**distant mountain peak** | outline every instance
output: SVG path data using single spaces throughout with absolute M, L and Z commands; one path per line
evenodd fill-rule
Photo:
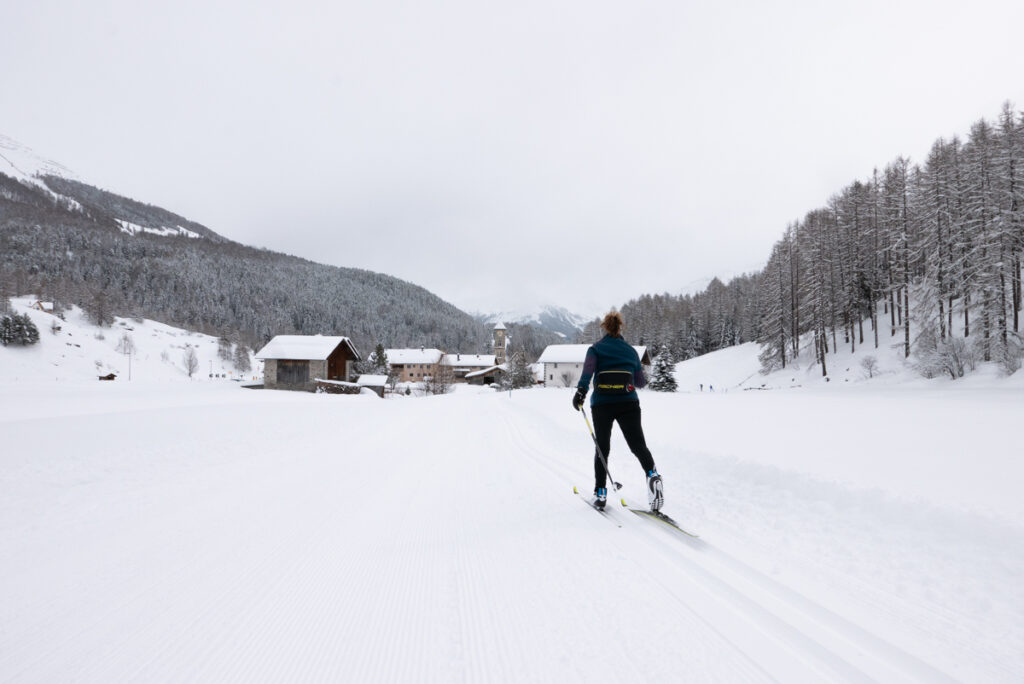
M 490 325 L 501 323 L 531 324 L 540 328 L 557 334 L 565 338 L 572 339 L 590 319 L 574 313 L 564 307 L 549 304 L 530 309 L 506 311 L 498 313 L 473 313 L 474 318 L 483 323 Z
M 77 176 L 66 167 L 59 163 L 43 157 L 28 147 L 0 133 L 0 172 L 20 180 L 27 181 L 37 185 L 42 185 L 40 178 L 44 176 L 57 176 L 73 180 L 78 180 Z

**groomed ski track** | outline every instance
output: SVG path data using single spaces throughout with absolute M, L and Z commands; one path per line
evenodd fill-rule
M 62 404 L 64 415 L 0 420 L 0 443 L 14 443 L 16 435 L 47 435 L 34 448 L 0 455 L 0 606 L 0 681 L 430 681 L 628 681 L 943 682 L 962 678 L 932 656 L 957 639 L 956 617 L 937 605 L 903 604 L 885 588 L 851 575 L 849 596 L 829 602 L 827 566 L 799 585 L 778 580 L 762 566 L 757 537 L 718 522 L 693 494 L 700 482 L 685 482 L 687 453 L 651 443 L 666 481 L 666 512 L 703 537 L 693 540 L 609 503 L 620 529 L 579 503 L 571 488 L 591 486 L 590 440 L 566 393 L 543 390 L 402 400 L 216 390 L 193 402 L 173 392 L 139 401 L 136 388 L 116 387 L 98 401 Z M 1020 665 L 977 639 L 961 646 L 971 662 L 965 676 L 1012 682 Z M 643 497 L 642 473 L 620 439 L 613 442 L 611 466 L 634 505 Z

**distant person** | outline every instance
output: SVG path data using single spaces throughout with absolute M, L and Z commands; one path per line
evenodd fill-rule
M 587 350 L 582 374 L 572 401 L 573 409 L 581 410 L 592 379 L 595 389 L 591 402 L 596 441 L 601 454 L 608 460 L 613 423 L 617 421 L 630 449 L 639 461 L 647 476 L 648 497 L 651 510 L 659 511 L 663 503 L 663 491 L 662 480 L 656 469 L 652 455 L 646 445 L 641 423 L 641 411 L 636 388 L 643 388 L 647 383 L 640 359 L 635 349 L 622 338 L 624 324 L 621 314 L 613 311 L 604 316 L 601 326 L 606 335 Z M 594 462 L 595 476 L 595 507 L 603 508 L 607 500 L 607 470 L 599 454 L 595 452 Z
M 703 392 L 703 383 L 700 383 L 700 391 Z

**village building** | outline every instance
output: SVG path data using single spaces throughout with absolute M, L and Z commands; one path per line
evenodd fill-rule
M 495 354 L 495 364 L 499 365 L 504 364 L 508 361 L 507 354 L 509 339 L 507 333 L 507 328 L 500 321 L 495 327 L 493 331 L 493 343 Z
M 386 385 L 389 377 L 385 375 L 376 375 L 364 374 L 359 376 L 356 382 L 361 388 L 367 388 L 373 391 L 379 396 L 383 398 Z
M 457 354 L 446 354 L 442 359 L 442 365 L 451 368 L 456 382 L 466 382 L 469 374 L 473 374 L 482 370 L 494 368 L 498 365 L 496 361 L 496 355 L 464 354 L 455 353 Z
M 444 353 L 436 348 L 421 348 L 415 349 L 387 349 L 386 353 L 389 365 L 397 377 L 397 382 L 422 382 L 425 377 L 433 375 L 434 369 L 442 360 Z
M 592 345 L 582 344 L 564 344 L 562 345 L 551 345 L 546 348 L 538 360 L 538 364 L 543 366 L 543 383 L 549 387 L 575 387 L 582 375 L 587 350 Z M 645 375 L 649 377 L 650 373 L 651 359 L 646 346 L 634 346 L 644 368 Z
M 353 364 L 362 358 L 349 338 L 336 336 L 277 335 L 257 353 L 256 358 L 264 362 L 264 388 L 315 391 L 317 380 L 349 382 L 353 377 Z
M 500 365 L 496 365 L 471 372 L 465 375 L 465 382 L 474 385 L 490 385 L 498 383 L 503 375 L 507 372 L 507 363 Z
M 454 382 L 467 382 L 471 380 L 477 384 L 490 384 L 496 381 L 502 371 L 500 367 L 507 361 L 508 336 L 506 327 L 499 322 L 493 330 L 493 340 L 494 354 L 469 354 L 457 353 L 447 354 L 436 348 L 402 349 L 385 349 L 389 365 L 397 377 L 397 382 L 423 382 L 425 378 L 433 376 L 438 365 L 451 369 Z

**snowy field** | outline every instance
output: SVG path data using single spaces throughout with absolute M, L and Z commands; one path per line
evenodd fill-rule
M 42 336 L 35 346 L 0 348 L 0 670 L 2 682 L 109 681 L 593 681 L 923 681 L 1024 682 L 1024 460 L 1021 455 L 1024 378 L 984 368 L 959 381 L 920 379 L 887 349 L 834 354 L 828 383 L 811 363 L 761 377 L 753 344 L 724 350 L 678 365 L 679 394 L 641 393 L 647 437 L 666 483 L 666 511 L 701 537 L 695 541 L 617 506 L 610 521 L 593 512 L 571 489 L 592 489 L 591 444 L 583 418 L 569 407 L 572 390 L 536 389 L 505 393 L 463 386 L 445 397 L 334 396 L 243 389 L 232 366 L 219 360 L 216 339 L 150 321 L 123 319 L 100 331 L 73 310 L 59 323 L 21 298 L 14 308 L 31 316 Z M 630 505 L 644 505 L 643 474 L 616 432 L 610 465 Z M 859 359 L 877 353 L 879 376 L 865 378 Z M 199 357 L 199 371 L 189 380 L 182 361 L 189 348 Z M 119 373 L 115 382 L 96 382 L 106 372 Z M 122 353 L 127 334 L 135 353 Z
M 694 541 L 619 507 L 605 520 L 571 493 L 592 488 L 590 437 L 566 390 L 533 389 L 499 394 L 466 386 L 446 397 L 389 399 L 246 390 L 231 382 L 50 380 L 0 381 L 0 680 L 14 682 L 208 681 L 720 681 L 924 681 L 1021 682 L 1024 678 L 1024 554 L 1020 415 L 1024 415 L 1024 394 L 1014 382 L 835 384 L 766 391 L 739 390 L 752 354 L 728 350 L 680 365 L 681 393 L 641 395 L 648 440 L 665 480 L 668 513 L 701 536 Z M 631 504 L 643 503 L 643 474 L 616 433 L 610 467 Z M 691 387 L 696 377 L 718 378 L 714 394 Z M 6 349 L 0 363 L 12 368 L 20 350 Z

